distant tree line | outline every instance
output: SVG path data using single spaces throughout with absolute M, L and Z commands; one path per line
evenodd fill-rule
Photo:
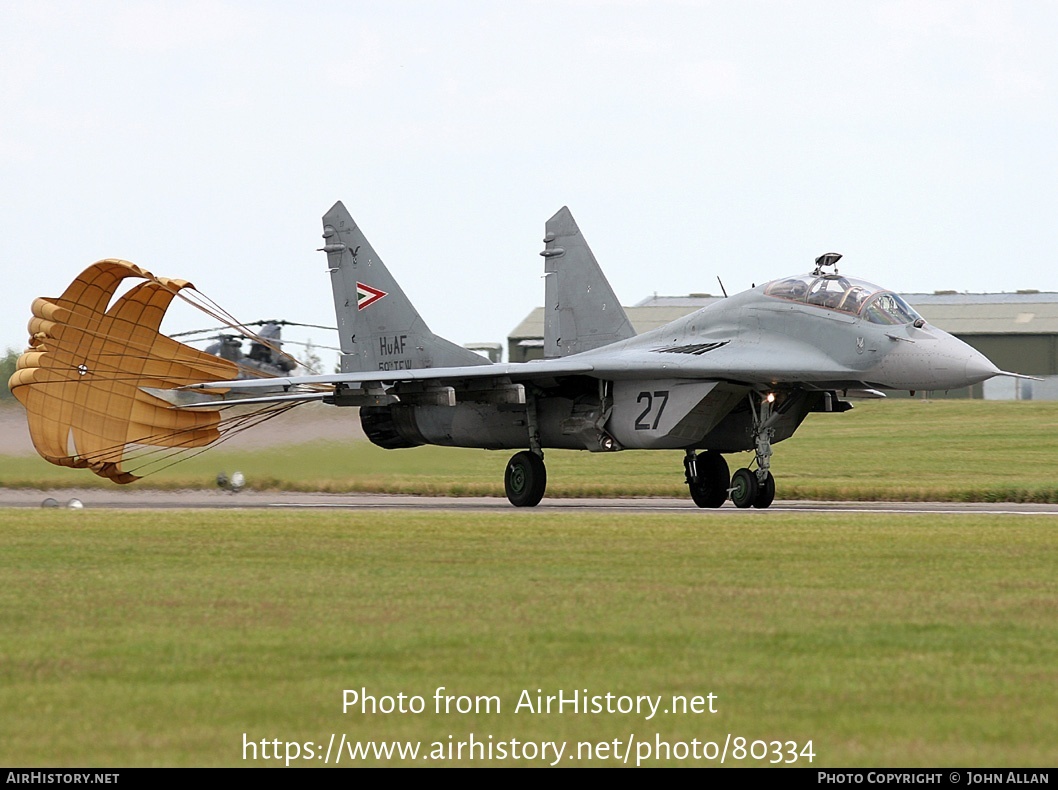
M 7 401 L 13 399 L 13 397 L 8 386 L 9 379 L 15 370 L 17 360 L 20 355 L 19 351 L 9 348 L 0 360 L 0 396 L 0 401 Z

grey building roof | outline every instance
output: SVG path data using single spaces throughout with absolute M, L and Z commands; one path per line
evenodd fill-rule
M 703 305 L 681 307 L 663 306 L 633 306 L 624 308 L 629 319 L 638 333 L 642 333 L 648 330 L 664 325 L 698 309 Z M 509 339 L 517 341 L 529 339 L 543 338 L 544 332 L 544 308 L 538 306 L 509 334 Z
M 977 294 L 961 293 L 907 294 L 903 297 L 926 319 L 940 328 L 957 335 L 990 334 L 1058 334 L 1058 292 L 1021 292 L 1015 293 Z

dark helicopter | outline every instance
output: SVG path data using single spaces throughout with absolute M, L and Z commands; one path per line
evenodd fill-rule
M 251 379 L 287 376 L 299 366 L 313 372 L 323 372 L 312 370 L 320 361 L 312 352 L 318 349 L 330 349 L 331 347 L 282 339 L 282 326 L 304 327 L 335 331 L 335 328 L 274 319 L 257 321 L 239 325 L 191 331 L 175 334 L 170 337 L 192 337 L 196 335 L 209 335 L 205 337 L 199 337 L 198 341 L 213 341 L 204 348 L 205 352 L 235 363 L 241 372 L 239 378 Z M 309 349 L 309 359 L 301 360 L 283 350 L 283 345 L 299 345 Z M 257 332 L 250 331 L 248 327 L 261 327 Z M 249 342 L 249 352 L 244 351 L 245 341 Z

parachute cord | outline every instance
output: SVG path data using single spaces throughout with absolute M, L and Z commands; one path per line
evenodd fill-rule
M 154 442 L 187 434 L 189 442 L 193 440 L 193 434 L 203 428 L 195 427 L 144 436 L 128 442 L 114 445 L 89 453 L 78 453 L 76 457 L 90 463 L 104 463 L 108 462 L 127 464 L 142 462 L 137 468 L 124 470 L 133 474 L 181 454 L 187 456 L 161 468 L 166 468 L 215 447 L 241 432 L 279 415 L 305 401 L 296 401 L 278 404 L 268 404 L 249 413 L 232 416 L 222 421 L 217 429 L 222 435 L 206 446 L 196 450 L 195 445 L 175 446 L 151 446 Z M 125 449 L 131 445 L 137 448 L 125 456 Z M 143 477 L 160 470 L 137 475 Z
M 208 449 L 212 449 L 247 430 L 284 414 L 296 406 L 301 405 L 307 401 L 296 401 L 291 403 L 271 404 L 252 412 L 248 415 L 242 415 L 230 419 L 238 424 L 223 428 L 221 438 L 192 453 L 189 447 L 176 447 L 176 453 L 170 454 L 163 458 L 158 458 L 128 471 L 133 475 L 153 465 L 167 460 L 173 456 L 183 454 L 180 458 L 143 474 L 139 477 L 148 477 L 201 455 Z M 144 456 L 138 455 L 131 460 L 138 460 Z
M 201 454 L 216 447 L 242 432 L 285 413 L 298 405 L 302 405 L 305 400 L 280 404 L 270 404 L 251 413 L 229 418 L 230 425 L 220 427 L 222 434 L 220 438 L 208 445 L 194 451 L 190 447 L 178 448 L 163 448 L 136 454 L 127 460 L 135 462 L 153 454 L 166 453 L 163 457 L 157 458 L 127 471 L 140 477 L 149 476 L 196 457 Z M 181 456 L 162 466 L 141 474 L 140 471 L 168 460 L 175 455 Z

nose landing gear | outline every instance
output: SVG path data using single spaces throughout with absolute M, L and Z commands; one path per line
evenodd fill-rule
M 764 395 L 750 395 L 750 408 L 753 424 L 752 430 L 755 447 L 756 472 L 746 468 L 738 469 L 732 477 L 731 496 L 732 502 L 739 508 L 757 507 L 761 509 L 769 507 L 774 502 L 775 492 L 775 481 L 770 469 L 770 459 L 773 451 L 771 445 L 774 434 L 774 425 L 786 410 L 792 406 L 798 396 L 794 395 L 786 398 L 778 409 L 774 407 L 775 399 L 774 392 Z M 759 398 L 759 404 L 753 402 Z
M 753 507 L 760 508 L 767 508 L 772 504 L 775 494 L 775 486 L 774 479 L 770 471 L 765 472 L 763 483 L 759 478 L 760 470 L 752 471 L 747 468 L 743 468 L 736 471 L 732 479 L 731 498 L 736 507 L 743 508 Z

